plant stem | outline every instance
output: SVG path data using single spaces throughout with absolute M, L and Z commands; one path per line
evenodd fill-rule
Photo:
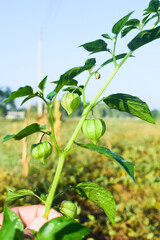
M 90 111 L 94 106 L 99 98 L 111 81 L 116 74 L 119 69 L 122 65 L 128 58 L 132 53 L 132 51 L 130 51 L 120 63 L 116 66 L 115 67 L 107 80 L 100 90 L 93 99 L 89 105 L 85 108 L 79 121 L 76 128 L 73 133 L 64 150 L 63 153 L 59 154 L 59 159 L 57 168 L 55 176 L 53 180 L 49 194 L 46 201 L 45 208 L 45 212 L 44 217 L 47 218 L 53 201 L 55 192 L 60 178 L 64 162 L 66 157 L 69 153 L 70 150 L 77 136 L 80 131 L 83 124 L 87 116 Z
M 85 95 L 85 90 L 87 86 L 90 79 L 94 73 L 91 73 L 91 71 L 89 71 L 89 76 L 87 80 L 83 89 L 82 90 L 82 96 L 84 107 L 88 106 L 87 105 Z
M 61 152 L 55 137 L 54 130 L 53 118 L 52 105 L 49 105 L 49 113 L 50 117 L 51 129 L 51 137 L 53 141 L 59 156 L 61 155 Z
M 51 186 L 49 194 L 46 201 L 45 208 L 45 212 L 44 217 L 47 218 L 48 218 L 48 215 L 53 201 L 56 189 L 60 178 L 64 162 L 66 156 L 64 155 L 66 154 L 62 154 L 59 159 L 59 160 L 55 176 L 54 175 L 54 179 Z

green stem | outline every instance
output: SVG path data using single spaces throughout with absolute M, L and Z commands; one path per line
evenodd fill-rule
M 85 95 L 85 90 L 88 84 L 90 79 L 94 73 L 91 73 L 91 71 L 89 71 L 89 76 L 82 91 L 82 96 L 84 107 L 88 106 L 87 105 Z
M 47 218 L 48 218 L 48 215 L 53 201 L 56 189 L 60 178 L 64 162 L 66 156 L 64 155 L 66 154 L 62 154 L 59 159 L 59 160 L 55 176 L 54 175 L 54 179 L 51 186 L 49 194 L 46 201 L 45 208 L 45 212 L 44 217 Z
M 113 78 L 116 74 L 119 69 L 122 65 L 127 59 L 131 54 L 132 52 L 130 51 L 120 63 L 115 67 L 107 80 L 100 90 L 93 99 L 89 105 L 85 108 L 79 121 L 76 128 L 73 133 L 63 152 L 59 155 L 59 159 L 57 168 L 55 176 L 53 180 L 49 194 L 46 201 L 45 208 L 45 212 L 44 217 L 47 218 L 52 204 L 57 186 L 59 181 L 64 163 L 66 157 L 69 153 L 71 148 L 74 143 L 74 142 L 77 137 L 78 133 L 79 133 L 84 122 L 88 114 L 93 107 L 96 103 L 96 102 L 109 84 Z
M 115 68 L 117 66 L 116 57 L 115 59 L 115 54 L 116 46 L 117 38 L 115 38 L 114 43 L 114 45 L 112 55 L 114 62 Z
M 59 156 L 61 155 L 61 152 L 55 137 L 54 128 L 53 120 L 53 116 L 52 105 L 49 105 L 49 113 L 50 117 L 51 131 L 51 137 L 55 146 Z

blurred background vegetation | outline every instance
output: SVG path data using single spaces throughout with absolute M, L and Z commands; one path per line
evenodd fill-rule
M 83 149 L 79 149 L 73 152 L 67 157 L 60 182 L 58 188 L 57 193 L 71 185 L 75 185 L 79 182 L 86 181 L 92 181 L 102 186 L 111 191 L 116 201 L 117 206 L 116 217 L 116 224 L 112 225 L 107 218 L 101 209 L 97 207 L 87 200 L 83 200 L 74 192 L 70 191 L 65 194 L 61 199 L 73 200 L 78 206 L 79 218 L 81 222 L 94 231 L 85 239 L 92 240 L 144 240 L 149 239 L 156 240 L 160 239 L 160 137 L 160 113 L 157 109 L 151 112 L 156 122 L 155 126 L 132 117 L 128 114 L 109 109 L 105 105 L 101 104 L 94 109 L 93 114 L 96 117 L 102 117 L 106 123 L 107 130 L 104 136 L 100 140 L 98 144 L 109 148 L 123 156 L 125 160 L 136 163 L 135 171 L 136 185 L 132 180 L 124 171 L 122 168 L 111 160 L 94 152 Z M 57 162 L 57 156 L 54 148 L 53 153 L 44 166 L 30 157 L 30 148 L 32 144 L 39 142 L 41 134 L 33 134 L 23 141 L 16 141 L 12 140 L 0 145 L 0 151 L 1 155 L 0 160 L 0 211 L 2 211 L 8 189 L 13 191 L 25 188 L 33 190 L 39 195 L 46 194 L 53 179 Z M 0 102 L 0 133 L 1 141 L 6 134 L 14 134 L 21 130 L 27 124 L 38 122 L 42 125 L 46 122 L 49 129 L 49 122 L 46 110 L 41 118 L 37 118 L 37 109 L 36 105 L 31 107 L 29 113 L 25 108 L 26 116 L 25 120 L 6 120 L 5 115 L 8 109 L 13 110 L 17 110 L 14 102 L 7 106 Z M 77 123 L 82 111 L 81 105 L 69 118 L 64 110 L 60 106 L 60 112 L 56 109 L 54 115 L 56 126 L 56 133 L 59 144 L 63 148 L 66 144 Z M 27 197 L 12 204 L 12 206 L 19 205 L 35 204 L 39 202 L 33 198 Z M 76 140 L 81 143 L 90 143 L 81 132 Z M 0 96 L 1 100 L 9 94 L 10 88 L 0 92 Z M 55 116 L 58 116 L 58 121 Z

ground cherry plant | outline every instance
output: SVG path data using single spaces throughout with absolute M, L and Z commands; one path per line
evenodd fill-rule
M 160 38 L 160 26 L 158 26 L 160 19 L 160 2 L 157 0 L 151 0 L 148 6 L 144 11 L 142 19 L 132 18 L 133 12 L 131 12 L 115 23 L 112 28 L 111 34 L 102 34 L 103 39 L 99 39 L 94 41 L 83 44 L 80 46 L 86 50 L 92 55 L 101 52 L 107 52 L 106 56 L 111 55 L 99 66 L 96 65 L 96 58 L 88 58 L 85 62 L 83 66 L 73 68 L 61 75 L 58 81 L 52 82 L 53 90 L 47 95 L 43 94 L 47 81 L 47 76 L 38 85 L 39 91 L 34 91 L 31 86 L 20 87 L 17 91 L 12 92 L 10 96 L 3 101 L 6 102 L 16 98 L 24 97 L 22 104 L 32 98 L 37 97 L 41 98 L 47 106 L 50 118 L 51 131 L 47 131 L 47 126 L 41 126 L 37 123 L 33 123 L 16 134 L 10 135 L 6 135 L 3 140 L 3 143 L 11 139 L 20 140 L 34 133 L 41 132 L 42 136 L 39 143 L 34 143 L 31 147 L 31 153 L 34 158 L 40 160 L 44 165 L 47 160 L 47 157 L 51 154 L 53 145 L 57 155 L 58 163 L 53 181 L 47 193 L 44 193 L 43 197 L 37 195 L 30 190 L 24 189 L 13 192 L 9 191 L 5 202 L 13 201 L 31 194 L 36 197 L 45 204 L 45 212 L 44 217 L 47 218 L 51 207 L 55 207 L 54 202 L 68 190 L 76 191 L 82 198 L 87 198 L 104 210 L 109 220 L 114 223 L 116 208 L 115 200 L 110 192 L 102 187 L 92 182 L 80 182 L 75 186 L 71 186 L 56 195 L 57 186 L 59 182 L 66 157 L 73 151 L 79 151 L 83 148 L 97 152 L 118 163 L 135 182 L 134 173 L 134 163 L 126 161 L 123 157 L 104 146 L 99 146 L 98 141 L 105 132 L 106 128 L 105 123 L 102 119 L 94 118 L 94 114 L 90 120 L 88 116 L 97 104 L 102 102 L 112 109 L 116 109 L 123 112 L 127 112 L 141 119 L 153 124 L 154 122 L 147 104 L 137 97 L 122 93 L 117 93 L 104 97 L 100 97 L 111 81 L 128 58 L 133 56 L 133 54 L 137 49 L 154 40 Z M 64 216 L 54 219 L 43 225 L 39 232 L 35 234 L 35 239 L 41 240 L 50 239 L 60 240 L 75 239 L 79 240 L 84 238 L 90 231 L 89 229 L 80 224 L 77 220 L 78 219 L 76 207 L 71 201 L 59 202 L 59 210 Z M 56 99 L 61 90 L 65 92 L 61 99 L 61 105 L 67 112 L 69 116 L 75 111 L 81 102 L 83 103 L 83 112 L 75 129 L 65 147 L 61 149 L 57 142 L 54 130 L 53 110 Z M 19 218 L 6 207 L 4 209 L 4 219 L 0 235 L 4 239 L 22 239 L 23 231 L 23 226 Z M 95 78 L 102 85 L 100 89 L 93 98 L 89 104 L 86 100 L 86 90 L 90 81 L 94 81 Z M 136 35 L 127 43 L 128 52 L 116 55 L 118 44 L 118 39 L 123 38 L 133 31 Z M 103 83 L 100 79 L 101 75 L 101 70 L 109 64 L 113 64 L 113 69 L 107 80 Z M 81 85 L 75 78 L 84 71 L 88 71 L 88 77 L 84 85 Z M 90 142 L 86 144 L 77 142 L 77 136 L 81 131 Z M 43 138 L 47 134 L 50 138 L 50 142 L 43 142 Z M 8 238 L 7 228 L 14 229 Z

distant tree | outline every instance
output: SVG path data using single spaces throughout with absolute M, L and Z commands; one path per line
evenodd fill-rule
M 151 113 L 154 119 L 156 119 L 160 118 L 160 112 L 159 111 L 155 109 L 156 110 L 152 110 Z
M 3 101 L 4 99 L 9 97 L 11 93 L 11 89 L 8 87 L 5 88 L 7 89 L 0 89 L 0 115 L 2 116 L 6 115 L 7 110 L 16 110 L 16 106 L 14 100 L 14 99 L 6 103 L 3 103 Z

